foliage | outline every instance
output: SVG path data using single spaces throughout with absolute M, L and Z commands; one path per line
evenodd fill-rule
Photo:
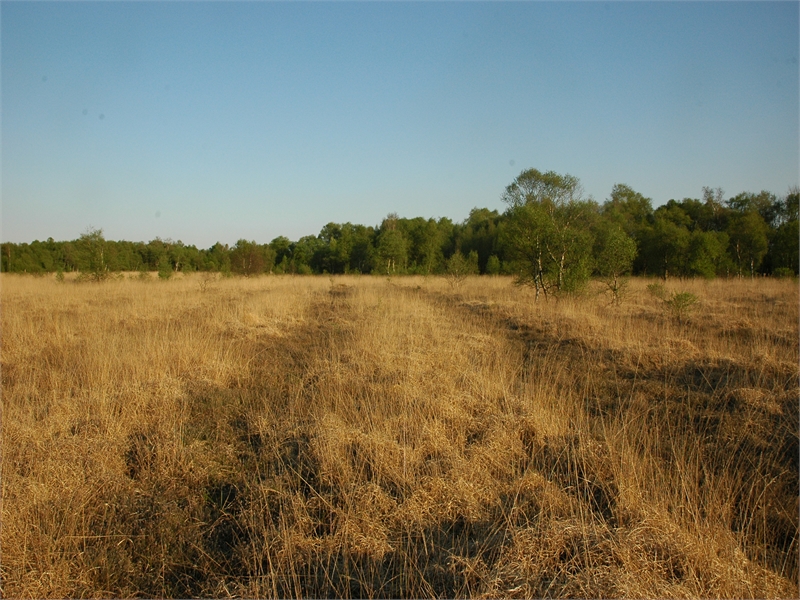
M 737 214 L 732 217 L 729 230 L 730 244 L 738 271 L 738 276 L 748 273 L 752 278 L 768 250 L 768 228 L 762 216 L 753 209 L 746 212 Z
M 78 244 L 81 253 L 83 258 L 83 267 L 81 270 L 81 278 L 97 282 L 105 281 L 111 275 L 109 267 L 106 261 L 106 240 L 104 239 L 102 229 L 97 229 L 89 228 L 85 233 L 81 235 Z
M 478 274 L 478 256 L 477 252 L 473 250 L 466 259 L 460 251 L 455 253 L 447 260 L 446 271 L 446 276 L 452 288 L 456 288 L 470 275 Z
M 379 264 L 379 271 L 384 274 L 393 275 L 404 272 L 407 260 L 408 252 L 408 244 L 403 232 L 399 230 L 397 225 L 398 217 L 395 213 L 391 213 L 382 223 L 377 242 L 377 253 Z
M 650 294 L 661 301 L 666 311 L 672 316 L 677 319 L 679 323 L 683 323 L 696 306 L 698 302 L 697 296 L 690 292 L 675 292 L 668 294 L 663 284 L 659 283 L 648 284 L 647 289 Z
M 602 206 L 584 197 L 579 180 L 573 176 L 531 169 L 524 171 L 504 190 L 505 212 L 474 207 L 463 222 L 455 223 L 447 218 L 402 218 L 393 212 L 377 227 L 348 223 L 328 223 L 317 233 L 292 241 L 282 235 L 265 244 L 243 240 L 232 246 L 219 242 L 206 249 L 167 239 L 134 242 L 104 240 L 101 231 L 92 229 L 75 241 L 52 240 L 0 244 L 1 271 L 36 274 L 79 271 L 84 279 L 103 280 L 115 272 L 130 272 L 191 273 L 195 271 L 252 276 L 260 273 L 333 274 L 360 273 L 443 275 L 453 254 L 476 255 L 479 274 L 512 274 L 544 295 L 581 289 L 590 275 L 599 276 L 621 291 L 619 271 L 615 282 L 608 231 L 622 231 L 636 246 L 634 261 L 624 274 L 658 276 L 662 279 L 777 274 L 781 268 L 800 272 L 799 190 L 791 187 L 784 197 L 764 191 L 757 193 L 744 192 L 726 200 L 722 188 L 703 187 L 701 198 L 672 199 L 654 210 L 652 200 L 624 183 L 616 183 Z
M 231 271 L 236 274 L 248 277 L 254 276 L 265 272 L 267 265 L 271 266 L 272 258 L 274 255 L 273 251 L 267 246 L 260 246 L 254 241 L 250 241 L 239 239 L 230 254 L 230 259 Z
M 665 302 L 670 312 L 678 321 L 682 323 L 693 309 L 698 301 L 698 297 L 689 292 L 674 292 Z
M 664 285 L 660 283 L 656 282 L 647 285 L 647 291 L 653 296 L 658 299 L 662 300 L 666 300 L 666 291 Z
M 497 255 L 492 254 L 487 260 L 486 266 L 485 273 L 489 275 L 496 275 L 500 274 L 501 270 L 501 264 L 500 260 Z
M 159 259 L 158 270 L 158 276 L 160 279 L 165 281 L 170 279 L 173 274 L 173 269 L 168 257 L 165 255 Z
M 534 287 L 537 299 L 541 293 L 546 297 L 550 292 L 577 291 L 589 280 L 592 237 L 588 227 L 596 210 L 595 204 L 582 200 L 582 189 L 578 179 L 570 175 L 562 175 L 552 172 L 542 173 L 534 168 L 522 172 L 512 184 L 507 187 L 502 199 L 509 206 L 506 242 L 518 267 L 518 282 Z
M 597 260 L 597 269 L 611 295 L 614 303 L 619 303 L 627 282 L 624 277 L 630 273 L 635 258 L 637 254 L 636 242 L 619 226 L 611 226 L 603 231 L 600 238 L 601 246 Z

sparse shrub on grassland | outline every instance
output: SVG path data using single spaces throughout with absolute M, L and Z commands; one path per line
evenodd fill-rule
M 647 289 L 650 294 L 662 302 L 665 310 L 680 323 L 684 323 L 690 313 L 694 311 L 698 302 L 698 298 L 695 294 L 686 291 L 680 292 L 674 292 L 669 295 L 662 283 L 652 283 L 647 286 Z
M 686 283 L 687 293 L 703 293 L 702 317 L 683 324 L 652 318 L 653 308 L 636 301 L 646 291 L 642 281 L 632 280 L 631 303 L 609 312 L 600 297 L 533 305 L 533 291 L 513 287 L 510 278 L 466 279 L 455 294 L 444 278 L 395 278 L 389 287 L 382 278 L 279 277 L 219 279 L 212 294 L 200 294 L 200 274 L 155 287 L 130 279 L 107 286 L 59 286 L 52 280 L 2 276 L 3 451 L 2 503 L 3 591 L 6 596 L 117 596 L 488 597 L 599 596 L 797 597 L 797 477 L 798 289 L 789 281 Z
M 200 274 L 199 289 L 202 292 L 206 292 L 210 288 L 211 284 L 217 280 L 217 273 L 213 272 L 204 272 Z
M 674 292 L 666 302 L 666 304 L 674 318 L 683 323 L 691 311 L 693 311 L 698 301 L 697 296 L 689 292 Z
M 647 284 L 647 289 L 650 294 L 656 298 L 665 301 L 667 297 L 667 293 L 665 288 L 663 284 L 658 282 Z

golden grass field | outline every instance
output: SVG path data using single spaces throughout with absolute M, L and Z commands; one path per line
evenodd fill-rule
M 6 597 L 661 597 L 798 597 L 798 285 L 786 280 L 668 282 L 667 289 L 693 292 L 700 300 L 688 319 L 677 321 L 638 279 L 618 307 L 600 293 L 535 303 L 531 292 L 505 278 L 473 277 L 454 289 L 440 278 L 318 277 L 273 276 L 207 281 L 200 274 L 163 281 L 127 277 L 100 284 L 2 275 L 2 595 Z

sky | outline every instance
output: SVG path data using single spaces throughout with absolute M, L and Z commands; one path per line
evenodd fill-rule
M 203 248 L 244 239 L 265 243 L 282 234 L 293 240 L 316 234 L 328 222 L 378 225 L 387 214 L 463 221 L 475 207 L 503 210 L 502 192 L 523 170 L 533 168 L 578 176 L 586 194 L 602 204 L 616 183 L 625 183 L 660 205 L 672 198 L 701 198 L 703 186 L 724 188 L 727 198 L 745 191 L 784 194 L 799 181 L 798 2 L 0 2 L 1 188 L 0 239 L 15 242 L 76 239 L 89 228 L 101 228 L 107 239 L 138 241 L 168 238 Z

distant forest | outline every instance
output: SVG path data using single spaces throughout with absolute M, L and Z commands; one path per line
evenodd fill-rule
M 263 273 L 320 274 L 443 274 L 456 267 L 477 274 L 515 274 L 546 286 L 546 280 L 559 287 L 570 279 L 609 274 L 608 261 L 624 255 L 621 263 L 624 274 L 670 277 L 790 276 L 798 274 L 798 202 L 800 191 L 793 187 L 784 197 L 768 192 L 742 193 L 725 200 L 721 189 L 704 188 L 702 199 L 672 200 L 653 210 L 652 201 L 624 184 L 615 185 L 608 200 L 601 204 L 583 197 L 579 182 L 574 177 L 530 170 L 523 172 L 505 191 L 506 212 L 475 207 L 464 222 L 456 223 L 447 218 L 403 218 L 391 213 L 377 226 L 329 223 L 317 234 L 292 241 L 282 235 L 265 244 L 241 239 L 233 246 L 217 243 L 206 250 L 165 238 L 142 242 L 104 240 L 101 230 L 91 230 L 75 240 L 1 244 L 1 271 L 37 274 L 67 272 L 157 272 L 165 278 L 177 272 L 209 271 L 250 276 Z

